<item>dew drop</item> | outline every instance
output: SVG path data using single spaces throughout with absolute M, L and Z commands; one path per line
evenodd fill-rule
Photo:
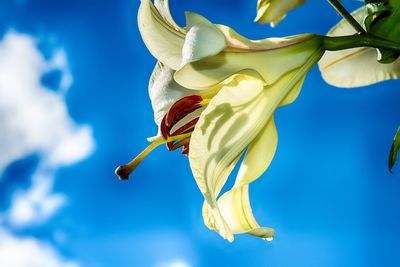
M 270 242 L 271 240 L 272 242 L 274 238 L 272 237 L 266 237 L 268 238 L 265 238 L 263 239 Z

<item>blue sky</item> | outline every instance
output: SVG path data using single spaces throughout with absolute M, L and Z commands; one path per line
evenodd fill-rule
M 135 21 L 140 0 L 18 0 L 1 0 L 0 5 L 0 225 L 0 266 L 15 267 L 70 267 L 149 266 L 154 267 L 237 266 L 325 266 L 399 266 L 398 249 L 400 214 L 398 202 L 400 187 L 399 168 L 391 175 L 387 169 L 387 158 L 392 139 L 399 124 L 399 81 L 392 81 L 357 89 L 338 89 L 324 83 L 317 68 L 310 73 L 296 102 L 279 110 L 276 114 L 279 142 L 277 153 L 269 170 L 252 185 L 251 196 L 254 213 L 261 224 L 275 228 L 277 238 L 271 243 L 249 236 L 237 236 L 234 243 L 230 244 L 205 227 L 201 215 L 202 197 L 192 177 L 186 157 L 160 148 L 144 161 L 128 182 L 120 182 L 114 174 L 115 167 L 126 162 L 147 145 L 146 138 L 157 132 L 146 87 L 155 62 L 142 41 Z M 179 23 L 184 26 L 184 10 L 199 12 L 213 22 L 228 25 L 250 38 L 291 35 L 305 32 L 326 33 L 340 18 L 324 1 L 309 0 L 303 7 L 294 11 L 276 28 L 253 23 L 256 1 L 236 0 L 171 0 L 173 14 Z M 361 2 L 345 1 L 349 9 L 355 9 Z

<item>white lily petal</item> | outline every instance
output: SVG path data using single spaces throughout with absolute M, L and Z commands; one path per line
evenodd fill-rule
M 294 9 L 303 4 L 304 4 L 305 0 L 258 0 L 257 7 L 257 15 L 255 19 L 256 23 L 270 23 L 272 27 L 276 26 L 286 15 L 286 13 L 293 9 Z
M 250 145 L 247 150 L 233 188 L 220 197 L 217 203 L 225 220 L 233 233 L 237 234 L 242 233 L 246 233 L 258 236 L 267 239 L 272 239 L 274 233 L 273 229 L 259 226 L 254 217 L 250 204 L 248 188 L 249 184 L 261 176 L 269 166 L 272 160 L 276 150 L 278 138 L 275 125 L 273 118 L 267 124 Z
M 181 34 L 185 34 L 185 30 L 180 27 L 175 21 L 172 16 L 170 12 L 169 4 L 169 0 L 155 0 L 154 3 L 154 5 L 159 12 L 159 13 L 164 19 L 164 20 L 174 28 L 179 31 L 183 33 Z
M 138 24 L 141 35 L 147 47 L 153 56 L 172 69 L 178 69 L 182 61 L 182 50 L 184 42 L 185 34 L 184 30 L 180 28 L 176 28 L 176 24 L 171 24 L 166 18 L 170 17 L 169 12 L 165 13 L 167 9 L 163 8 L 164 15 L 161 15 L 160 13 L 150 0 L 141 0 L 141 4 L 139 8 L 138 17 Z M 166 1 L 163 6 L 165 7 Z
M 181 86 L 173 80 L 173 76 L 175 71 L 161 63 L 162 62 L 157 62 L 150 79 L 149 86 L 149 94 L 154 113 L 154 119 L 156 124 L 160 125 L 162 119 L 174 102 L 186 96 L 193 95 L 194 91 Z
M 218 205 L 221 211 L 222 215 L 233 234 L 248 234 L 260 237 L 266 240 L 272 240 L 274 236 L 274 229 L 267 227 L 261 227 L 257 222 L 254 217 L 250 204 L 249 195 L 249 185 L 247 184 L 237 188 L 235 188 L 230 191 L 222 196 L 218 201 Z
M 260 237 L 267 240 L 272 240 L 274 235 L 274 229 L 266 227 L 260 227 L 253 215 L 249 198 L 249 184 L 260 177 L 268 168 L 274 156 L 278 141 L 278 137 L 273 116 L 266 126 L 251 143 L 248 148 L 240 168 L 233 188 L 224 194 L 218 199 L 217 203 L 226 222 L 229 227 L 234 234 L 244 233 Z M 304 81 L 305 76 L 293 88 L 279 106 L 287 105 L 293 102 L 298 96 Z M 204 209 L 208 206 L 203 207 L 203 214 L 209 211 Z
M 290 36 L 283 38 L 276 38 L 272 37 L 258 40 L 249 39 L 243 36 L 230 27 L 224 25 L 216 24 L 220 31 L 223 33 L 228 44 L 229 51 L 244 52 L 240 50 L 256 52 L 254 51 L 262 51 L 269 50 L 278 49 L 298 43 L 302 42 L 315 36 L 314 34 L 305 34 Z
M 192 135 L 190 144 L 189 155 L 190 165 L 194 176 L 207 204 L 204 209 L 205 219 L 212 223 L 212 228 L 229 240 L 233 240 L 232 230 L 228 224 L 235 225 L 231 220 L 227 221 L 219 209 L 216 199 L 226 181 L 225 176 L 222 175 L 231 164 L 258 135 L 271 119 L 275 110 L 286 101 L 292 90 L 297 90 L 309 70 L 319 59 L 324 51 L 318 48 L 299 68 L 288 72 L 272 85 L 265 87 L 262 81 L 251 76 L 243 75 L 237 75 L 231 85 L 224 86 L 216 96 L 212 99 L 207 108 L 203 111 Z M 245 185 L 257 175 L 262 168 L 256 168 L 255 173 L 238 179 L 237 186 L 243 186 L 242 181 Z M 232 196 L 243 205 L 247 205 L 248 198 L 246 192 L 236 193 Z M 254 230 L 253 234 L 267 235 L 267 233 L 260 230 Z M 249 209 L 245 208 L 247 212 L 246 218 L 250 218 Z M 230 214 L 229 209 L 224 208 L 226 215 Z M 238 191 L 247 189 L 243 188 Z
M 222 85 L 207 90 L 195 91 L 181 86 L 174 81 L 173 76 L 175 71 L 170 68 L 162 63 L 158 61 L 149 80 L 149 94 L 152 106 L 154 113 L 154 118 L 155 122 L 159 127 L 163 118 L 173 104 L 180 99 L 184 97 L 196 94 L 201 96 L 205 98 L 210 98 L 216 94 Z M 159 132 L 157 136 L 161 136 Z
M 182 50 L 183 58 L 182 65 L 201 59 L 205 57 L 212 56 L 217 54 L 223 50 L 227 45 L 225 37 L 221 31 L 213 24 L 203 17 L 195 13 L 187 12 L 186 14 L 187 32 L 184 45 Z
M 328 83 L 334 86 L 348 88 L 364 86 L 391 79 L 400 79 L 400 59 L 398 59 L 392 63 L 388 64 L 382 64 L 377 61 L 377 53 L 375 48 L 354 48 L 337 51 L 327 51 L 320 61 L 319 66 L 323 79 Z M 339 36 L 355 34 L 356 32 L 346 20 L 342 20 L 333 28 L 329 31 L 328 36 Z M 362 22 L 365 14 L 365 9 L 363 7 L 352 13 L 352 14 L 358 22 Z
M 208 201 L 204 201 L 202 209 L 202 213 L 204 222 L 207 227 L 212 230 L 219 232 L 221 236 L 222 236 L 230 241 L 233 241 L 233 234 L 230 229 L 227 225 L 221 229 L 219 230 L 218 225 L 217 227 L 218 223 L 214 217 L 211 213 L 211 209 L 207 202 Z M 243 153 L 240 153 L 236 158 L 236 159 L 231 162 L 221 174 L 220 177 L 220 181 L 224 182 L 220 184 L 224 184 L 228 178 Z
M 222 51 L 217 55 L 208 57 L 185 65 L 176 72 L 174 77 L 177 82 L 183 86 L 194 89 L 202 89 L 214 86 L 229 77 L 244 70 L 248 69 L 257 71 L 263 79 L 265 84 L 272 84 L 282 76 L 287 70 L 289 65 L 291 69 L 299 67 L 306 61 L 320 44 L 319 38 L 311 38 L 308 34 L 304 40 L 288 46 L 279 48 L 274 48 L 269 50 L 252 52 Z M 277 62 L 272 65 L 271 62 Z
M 192 172 L 197 170 L 210 174 L 219 174 L 217 175 L 207 175 L 210 179 L 206 181 L 199 180 L 199 185 L 202 192 L 208 191 L 209 184 L 213 195 L 218 195 L 225 181 L 221 181 L 220 175 L 226 168 L 245 148 L 250 141 L 246 142 L 241 137 L 252 139 L 256 136 L 248 137 L 247 133 L 253 125 L 256 118 L 262 117 L 261 113 L 262 105 L 257 105 L 263 98 L 263 85 L 261 81 L 248 76 L 240 75 L 235 78 L 235 83 L 224 86 L 216 96 L 211 101 L 201 115 L 199 120 L 192 135 L 190 146 L 189 159 L 191 162 Z M 229 160 L 223 160 L 226 165 L 222 168 L 215 169 L 214 167 L 220 163 L 221 157 Z M 205 178 L 202 174 L 200 179 Z M 252 116 L 249 118 L 250 110 Z M 234 153 L 229 150 L 233 149 Z
M 251 143 L 248 148 L 238 173 L 234 186 L 234 188 L 237 188 L 252 182 L 261 176 L 266 170 L 269 166 L 274 156 L 276 149 L 278 141 L 278 137 L 273 115 L 267 124 L 258 135 Z
M 256 127 L 254 129 L 254 121 L 260 119 L 260 124 L 262 124 L 262 119 L 263 105 L 257 105 L 258 102 L 262 100 L 263 83 L 259 80 L 242 75 L 237 77 L 237 84 L 223 87 L 220 91 L 211 101 L 200 117 L 191 138 L 189 153 L 189 159 L 192 171 L 198 185 L 209 207 L 210 212 L 209 217 L 213 228 L 225 238 L 231 241 L 233 240 L 233 235 L 221 215 L 216 202 L 216 198 L 226 181 L 226 175 L 223 175 L 245 148 L 258 132 Z M 251 117 L 248 115 L 251 111 Z
M 303 84 L 306 77 L 305 75 L 293 88 L 281 103 L 280 106 L 288 105 L 295 101 L 297 98 L 301 90 Z

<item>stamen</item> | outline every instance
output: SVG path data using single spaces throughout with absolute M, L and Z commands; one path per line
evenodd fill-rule
M 199 119 L 199 117 L 197 117 L 187 123 L 175 131 L 171 134 L 169 135 L 174 136 L 187 133 L 192 131 L 194 128 Z
M 164 142 L 157 141 L 152 143 L 147 147 L 137 156 L 130 162 L 126 165 L 120 166 L 115 170 L 115 174 L 119 177 L 120 180 L 128 180 L 130 175 L 143 160 L 150 152 L 160 145 L 164 143 Z
M 160 145 L 166 143 L 169 150 L 174 150 L 183 146 L 182 154 L 188 154 L 190 138 L 192 132 L 199 118 L 198 117 L 191 120 L 176 130 L 172 134 L 171 131 L 174 126 L 188 115 L 200 108 L 209 103 L 210 99 L 205 99 L 198 95 L 193 95 L 184 97 L 175 102 L 164 117 L 160 125 L 161 138 L 155 140 L 136 157 L 132 161 L 125 165 L 119 167 L 114 171 L 120 180 L 128 180 L 130 175 L 136 168 L 149 154 L 153 150 Z
M 171 107 L 166 115 L 166 119 L 165 120 L 166 126 L 171 127 L 186 116 L 187 115 L 198 109 L 202 107 L 201 103 L 204 99 L 200 96 L 196 95 L 192 95 L 190 96 L 184 97 L 175 102 Z
M 170 137 L 166 139 L 161 138 L 157 139 L 153 142 L 147 147 L 136 157 L 130 162 L 128 164 L 120 166 L 115 170 L 115 174 L 119 177 L 120 180 L 128 180 L 130 175 L 136 168 L 149 154 L 149 153 L 162 144 L 173 142 L 179 140 L 183 140 L 189 137 L 190 137 L 191 133 L 185 133 L 187 134 L 182 134 L 171 137 Z
M 167 145 L 168 150 L 171 151 L 178 149 L 180 147 L 189 145 L 190 139 L 190 137 L 186 137 L 188 138 L 185 138 L 175 142 L 168 142 Z
M 164 139 L 168 139 L 168 138 L 170 134 L 169 133 L 170 129 L 171 128 L 167 127 L 165 120 L 166 122 L 166 116 L 164 116 L 160 124 L 160 130 L 161 134 Z
M 188 155 L 189 153 L 189 144 L 185 145 L 184 145 L 181 153 L 184 155 Z
M 186 119 L 188 115 L 203 107 L 209 103 L 211 99 L 202 97 L 198 95 L 191 95 L 182 98 L 175 102 L 170 108 L 166 114 L 161 122 L 160 127 L 161 135 L 166 139 L 174 135 L 186 133 L 193 130 L 194 126 L 197 122 L 198 118 L 193 119 L 182 126 L 178 129 L 171 133 L 172 129 L 179 123 L 181 123 Z
M 200 103 L 201 106 L 204 106 L 208 104 L 211 100 L 211 98 L 203 98 L 203 99 Z

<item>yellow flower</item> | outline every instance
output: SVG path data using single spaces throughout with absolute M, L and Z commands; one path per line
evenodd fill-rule
M 259 23 L 270 23 L 273 28 L 285 17 L 287 12 L 305 3 L 306 0 L 258 0 L 257 7 L 257 15 L 255 21 Z
M 355 48 L 337 51 L 327 51 L 319 62 L 319 66 L 323 79 L 328 83 L 335 86 L 348 88 L 365 86 L 376 83 L 381 81 L 400 78 L 400 58 L 389 64 L 382 64 L 377 61 L 378 56 L 377 49 L 366 47 L 361 47 L 359 48 Z M 341 36 L 352 35 L 356 33 L 352 26 L 345 20 L 342 20 L 328 32 L 328 36 Z M 366 13 L 364 7 L 362 7 L 351 14 L 359 23 L 363 22 Z
M 192 172 L 199 188 L 204 197 L 203 216 L 206 225 L 228 240 L 233 241 L 233 234 L 247 233 L 269 240 L 273 238 L 274 233 L 273 229 L 259 226 L 253 215 L 249 200 L 249 184 L 261 176 L 268 167 L 274 155 L 277 144 L 277 134 L 273 117 L 276 109 L 294 101 L 298 95 L 306 75 L 324 53 L 319 35 L 302 35 L 284 38 L 270 38 L 256 41 L 247 39 L 228 27 L 221 25 L 215 25 L 199 15 L 192 13 L 186 13 L 187 25 L 186 29 L 182 29 L 173 22 L 165 1 L 157 2 L 157 8 L 148 0 L 142 0 L 139 12 L 139 26 L 143 39 L 151 53 L 159 60 L 150 82 L 150 95 L 155 113 L 156 122 L 159 126 L 159 134 L 150 140 L 151 145 L 130 163 L 117 169 L 117 173 L 124 179 L 153 148 L 166 142 L 170 151 L 183 146 L 183 153 L 188 155 Z M 221 191 L 237 161 L 244 155 L 235 183 L 231 190 L 221 194 Z

